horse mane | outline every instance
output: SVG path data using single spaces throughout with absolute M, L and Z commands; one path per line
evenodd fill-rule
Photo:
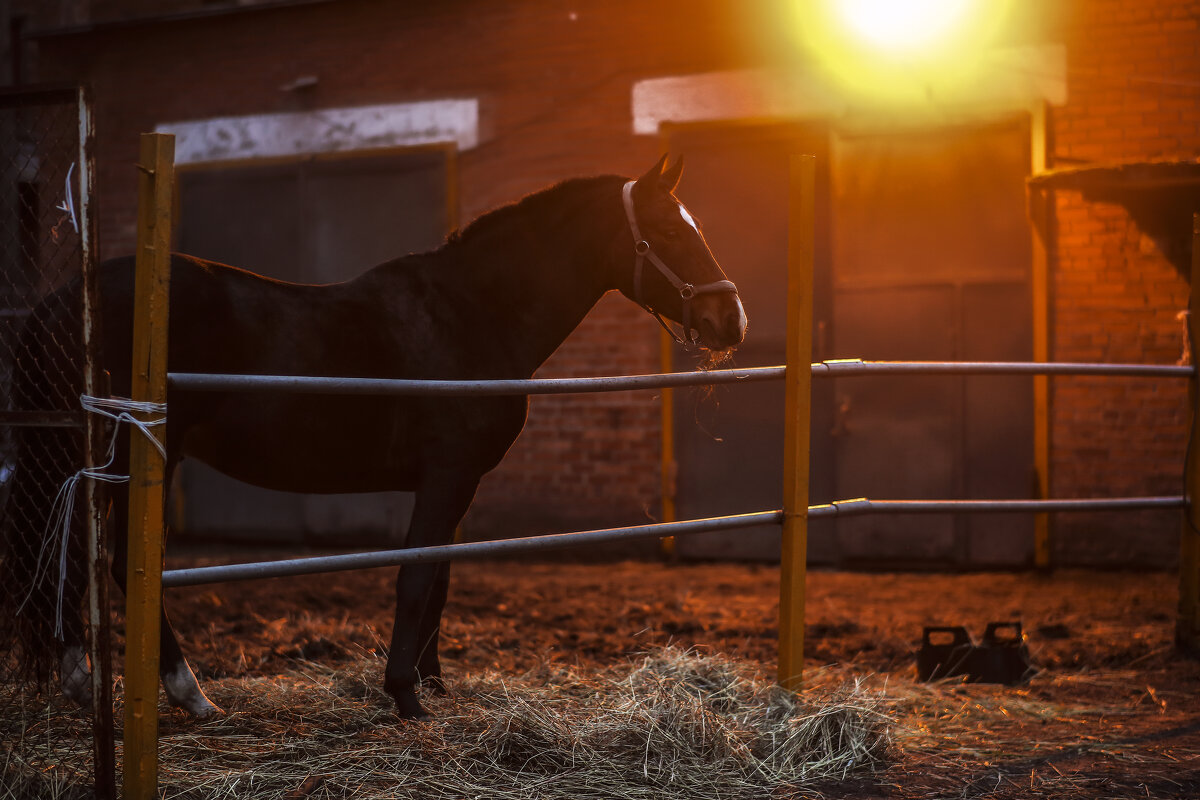
M 446 237 L 446 245 L 463 244 L 486 238 L 496 231 L 511 231 L 515 225 L 532 220 L 544 224 L 584 199 L 590 200 L 593 192 L 610 183 L 625 181 L 615 174 L 589 177 L 571 178 L 530 194 L 518 200 L 486 212 L 465 226 L 454 230 Z

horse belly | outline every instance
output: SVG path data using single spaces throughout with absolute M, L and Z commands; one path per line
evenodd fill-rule
M 364 415 L 361 409 L 350 408 L 321 414 L 318 421 L 305 425 L 286 409 L 295 403 L 280 403 L 260 414 L 245 408 L 241 414 L 229 413 L 224 422 L 191 426 L 182 437 L 182 456 L 194 458 L 235 479 L 267 489 L 306 493 L 340 493 L 407 490 L 414 489 L 417 471 L 410 424 L 398 424 L 392 415 Z

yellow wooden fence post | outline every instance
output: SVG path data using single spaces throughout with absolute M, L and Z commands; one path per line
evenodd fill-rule
M 164 461 L 152 442 L 136 431 L 131 431 L 126 626 L 125 702 L 123 796 L 128 800 L 150 800 L 157 796 L 158 677 L 164 523 Z M 171 222 L 174 168 L 174 136 L 167 134 L 142 134 L 141 142 L 131 392 L 133 401 L 166 403 L 167 345 Z M 165 425 L 149 428 L 165 443 Z
M 1189 413 L 1191 424 L 1185 469 L 1185 505 L 1182 518 L 1180 572 L 1179 609 L 1176 630 L 1176 642 L 1181 649 L 1200 654 L 1200 471 L 1197 467 L 1198 451 L 1197 424 L 1200 424 L 1200 383 L 1194 373 L 1189 382 Z M 1200 213 L 1195 213 L 1193 219 L 1192 253 L 1188 329 L 1193 368 L 1198 364 L 1194 332 L 1200 321 Z
M 1049 329 L 1049 290 L 1050 240 L 1053 217 L 1053 188 L 1030 186 L 1028 211 L 1032 233 L 1031 244 L 1032 326 L 1033 358 L 1035 362 L 1048 362 L 1050 358 Z M 1048 375 L 1033 376 L 1034 479 L 1037 499 L 1047 499 L 1050 495 L 1050 380 Z M 1043 103 L 1034 108 L 1031 118 L 1031 175 L 1038 176 L 1050 167 L 1048 107 Z M 1040 570 L 1049 570 L 1051 566 L 1051 517 L 1045 512 L 1034 515 L 1033 565 Z
M 785 381 L 784 478 L 779 630 L 778 684 L 792 690 L 800 689 L 803 671 L 809 482 L 813 292 L 815 219 L 815 156 L 793 156 L 790 164 L 786 366 Z
M 675 450 L 673 389 L 664 387 L 660 391 L 660 415 L 661 425 L 660 470 L 661 522 L 673 522 L 677 520 L 676 497 L 677 464 Z M 660 371 L 666 373 L 672 371 L 672 350 L 675 340 L 665 331 L 660 331 L 659 340 Z M 660 541 L 660 554 L 667 559 L 674 559 L 677 555 L 675 537 L 663 537 Z

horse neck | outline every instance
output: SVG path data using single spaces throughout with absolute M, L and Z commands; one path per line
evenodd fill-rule
M 601 297 L 615 286 L 610 259 L 614 241 L 624 223 L 619 199 L 620 183 L 607 192 L 607 183 L 578 187 L 576 195 L 542 199 L 553 202 L 533 203 L 527 214 L 514 214 L 508 222 L 459 244 L 465 271 L 461 286 L 472 298 L 472 323 L 478 326 L 480 338 L 503 347 L 513 372 L 531 376 L 571 333 Z

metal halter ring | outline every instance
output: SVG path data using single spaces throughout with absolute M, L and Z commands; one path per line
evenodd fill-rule
M 696 295 L 695 288 L 691 283 L 686 283 L 679 287 L 679 294 L 683 300 L 690 300 Z
M 639 255 L 644 255 L 650 251 L 651 247 L 649 243 L 645 240 L 641 240 L 635 243 L 635 253 Z

